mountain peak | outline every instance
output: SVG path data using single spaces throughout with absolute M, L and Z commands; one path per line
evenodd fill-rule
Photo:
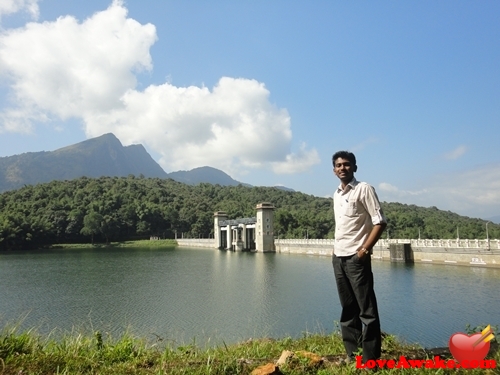
M 33 152 L 0 158 L 0 192 L 19 188 L 25 185 L 31 185 L 58 180 L 69 180 L 84 176 L 88 177 L 142 175 L 149 177 L 170 178 L 179 182 L 191 185 L 202 183 L 218 184 L 224 186 L 250 185 L 235 180 L 226 173 L 213 167 L 207 166 L 198 167 L 188 171 L 178 171 L 167 174 L 151 157 L 142 144 L 123 146 L 119 139 L 111 132 L 106 134 L 52 151 Z M 291 190 L 284 187 L 276 187 L 283 190 Z
M 242 183 L 233 179 L 229 175 L 222 171 L 218 169 L 212 167 L 206 166 L 198 167 L 188 171 L 179 171 L 173 172 L 168 174 L 168 177 L 180 182 L 192 185 L 203 183 L 217 184 L 225 186 L 236 186 Z
M 149 177 L 167 178 L 167 174 L 149 154 L 142 145 L 135 145 L 124 147 L 117 137 L 111 132 L 98 137 L 90 139 L 49 152 L 44 151 L 38 152 L 26 153 L 0 159 L 0 192 L 15 189 L 25 185 L 29 185 L 57 180 L 67 180 L 84 176 L 88 177 L 142 175 Z

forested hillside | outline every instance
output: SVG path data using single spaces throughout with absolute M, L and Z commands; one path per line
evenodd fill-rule
M 333 238 L 334 219 L 331 199 L 317 197 L 297 192 L 290 192 L 275 188 L 213 185 L 209 184 L 187 185 L 169 179 L 149 178 L 139 178 L 132 176 L 126 177 L 81 178 L 69 181 L 55 181 L 6 192 L 0 195 L 0 249 L 26 249 L 61 243 L 97 242 L 114 241 L 148 237 L 152 235 L 173 239 L 176 232 L 185 236 L 206 238 L 213 235 L 213 212 L 226 211 L 231 218 L 250 217 L 255 216 L 255 204 L 266 201 L 275 204 L 275 235 L 284 238 Z M 396 203 L 382 203 L 389 221 L 388 231 L 391 238 L 417 238 L 420 230 L 420 238 L 456 238 L 459 227 L 460 238 L 486 238 L 485 221 L 460 216 L 451 212 Z M 499 225 L 489 223 L 489 238 L 498 238 L 500 234 Z

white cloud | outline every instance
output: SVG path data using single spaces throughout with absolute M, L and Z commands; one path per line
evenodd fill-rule
M 128 89 L 135 87 L 136 81 L 134 70 L 151 69 L 152 65 L 149 49 L 156 40 L 155 26 L 151 25 L 142 25 L 126 16 L 128 11 L 115 1 L 107 10 L 98 13 L 81 23 L 71 16 L 60 17 L 55 22 L 29 23 L 23 28 L 6 31 L 0 35 L 0 71 L 10 82 L 14 101 L 17 107 L 3 112 L 2 117 L 9 126 L 3 125 L 4 130 L 15 130 L 17 121 L 21 131 L 26 131 L 26 120 L 40 120 L 47 116 L 65 120 L 71 117 L 82 117 L 90 113 L 109 110 L 119 105 L 120 96 Z M 27 114 L 23 120 L 19 115 L 22 111 Z
M 443 176 L 436 180 L 436 187 L 442 191 L 442 199 L 448 201 L 454 202 L 455 205 L 475 209 L 481 206 L 495 208 L 497 213 L 500 212 L 500 164 L 494 164 L 483 166 L 464 171 L 456 174 Z
M 358 152 L 368 147 L 369 145 L 374 144 L 379 142 L 378 138 L 372 136 L 362 141 L 351 148 L 352 152 Z
M 429 192 L 429 189 L 415 190 L 402 190 L 395 186 L 389 183 L 383 182 L 378 184 L 378 189 L 385 197 L 389 197 L 389 200 L 397 200 L 403 198 L 412 197 L 423 196 Z
M 292 174 L 300 172 L 307 171 L 311 166 L 319 163 L 320 161 L 319 155 L 315 149 L 307 150 L 305 143 L 302 143 L 299 152 L 286 155 L 285 160 L 280 162 L 273 162 L 272 167 L 274 172 L 280 174 Z
M 144 142 L 162 155 L 160 162 L 168 170 L 191 168 L 208 165 L 230 171 L 241 168 L 265 168 L 269 163 L 279 165 L 278 172 L 301 171 L 318 160 L 310 157 L 316 150 L 307 151 L 303 145 L 298 156 L 287 153 L 292 137 L 288 112 L 273 105 L 268 100 L 269 92 L 263 84 L 253 80 L 222 77 L 212 91 L 205 87 L 195 87 L 179 88 L 167 83 L 159 86 L 150 86 L 144 91 L 129 90 L 122 98 L 123 108 L 85 118 L 89 136 L 96 136 L 105 132 L 113 132 L 126 144 Z
M 269 168 L 278 173 L 294 173 L 303 171 L 320 161 L 316 150 L 307 150 L 304 144 L 296 154 L 290 151 L 292 137 L 290 117 L 286 109 L 279 108 L 269 102 L 269 93 L 264 84 L 251 79 L 222 77 L 212 90 L 205 87 L 177 87 L 167 82 L 160 85 L 152 85 L 141 91 L 136 90 L 136 71 L 153 69 L 149 50 L 157 39 L 155 27 L 151 24 L 143 25 L 127 17 L 127 10 L 120 1 L 114 1 L 110 7 L 81 22 L 70 16 L 60 17 L 55 22 L 31 23 L 20 29 L 10 30 L 0 34 L 0 71 L 9 80 L 14 105 L 1 113 L 0 131 L 30 132 L 35 122 L 76 118 L 82 119 L 86 133 L 90 138 L 112 131 L 124 144 L 143 143 L 161 155 L 160 163 L 168 171 L 208 165 L 241 175 L 249 168 Z
M 451 160 L 455 160 L 464 155 L 467 150 L 467 147 L 463 145 L 462 145 L 458 147 L 450 152 L 449 152 L 444 155 L 445 159 Z
M 387 201 L 395 201 L 423 206 L 428 206 L 432 205 L 444 210 L 449 210 L 464 215 L 484 218 L 500 214 L 500 163 L 477 167 L 457 173 L 451 173 L 444 175 L 434 176 L 427 181 L 425 189 L 417 190 L 404 190 L 385 182 L 378 185 L 379 194 L 381 199 Z
M 379 184 L 379 190 L 386 192 L 393 193 L 398 192 L 399 190 L 397 187 L 392 185 L 388 183 L 383 182 Z
M 29 13 L 33 19 L 38 19 L 39 14 L 38 0 L 0 0 L 0 18 L 5 15 L 16 13 L 21 11 L 25 11 Z

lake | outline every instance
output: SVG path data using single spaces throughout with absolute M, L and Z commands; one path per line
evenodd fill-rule
M 259 337 L 297 337 L 305 332 L 329 333 L 337 327 L 335 322 L 340 318 L 340 309 L 330 257 L 266 253 L 228 252 L 211 249 L 178 248 L 158 248 L 66 249 L 0 253 L 0 326 L 18 322 L 23 329 L 35 327 L 42 334 L 75 330 L 99 330 L 117 337 L 127 330 L 138 336 L 153 340 L 159 337 L 175 345 L 194 343 L 199 345 L 233 343 Z M 375 284 L 383 330 L 409 342 L 417 342 L 426 347 L 447 346 L 449 337 L 456 332 L 464 332 L 467 325 L 500 324 L 500 269 L 425 264 L 407 265 L 373 260 Z

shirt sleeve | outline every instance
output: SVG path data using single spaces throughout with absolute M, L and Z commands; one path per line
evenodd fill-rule
M 377 224 L 387 223 L 386 217 L 383 212 L 377 195 L 374 188 L 370 185 L 366 185 L 365 191 L 363 195 L 363 203 L 365 207 L 371 218 L 373 225 L 379 225 Z

